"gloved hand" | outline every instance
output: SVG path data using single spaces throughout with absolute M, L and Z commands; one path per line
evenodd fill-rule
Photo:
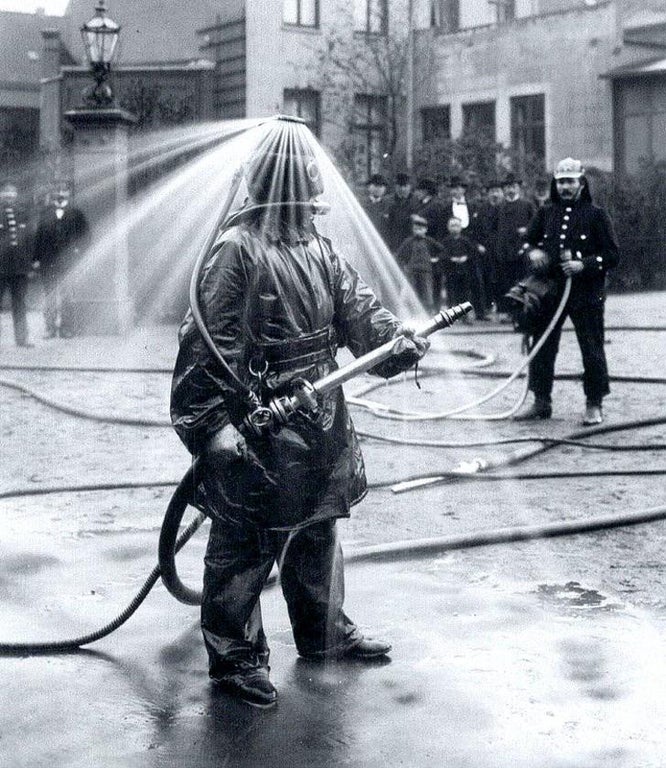
M 430 342 L 425 338 L 417 335 L 412 327 L 408 324 L 402 324 L 396 328 L 394 335 L 394 353 L 386 360 L 373 368 L 370 373 L 387 378 L 394 376 L 410 368 L 422 358 L 430 347 Z
M 537 273 L 545 271 L 549 265 L 549 258 L 545 251 L 538 248 L 534 248 L 529 251 L 528 256 L 531 269 Z
M 569 260 L 561 263 L 561 267 L 563 272 L 567 277 L 571 277 L 583 271 L 583 265 L 582 261 L 578 260 Z
M 394 338 L 398 339 L 395 349 L 395 354 L 401 357 L 411 357 L 412 361 L 407 367 L 419 361 L 426 353 L 430 347 L 430 341 L 425 337 L 417 335 L 415 329 L 408 322 L 400 325 L 396 331 Z

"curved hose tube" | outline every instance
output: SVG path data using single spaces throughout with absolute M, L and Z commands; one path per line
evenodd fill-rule
M 468 404 L 443 412 L 432 414 L 401 411 L 355 397 L 348 396 L 347 401 L 352 404 L 371 409 L 373 414 L 381 418 L 404 421 L 415 421 L 452 419 L 487 402 L 495 397 L 510 385 L 525 369 L 539 352 L 556 325 L 565 309 L 570 294 L 572 280 L 569 276 L 566 281 L 561 299 L 547 327 L 526 358 L 501 385 L 482 397 Z M 506 413 L 491 416 L 475 415 L 464 417 L 465 419 L 486 420 L 494 420 L 507 417 Z M 516 412 L 524 400 L 527 393 L 527 386 L 524 395 L 519 404 L 507 412 L 510 416 Z

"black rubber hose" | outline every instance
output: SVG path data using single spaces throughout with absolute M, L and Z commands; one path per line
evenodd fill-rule
M 33 642 L 0 643 L 0 655 L 50 654 L 74 651 L 99 640 L 115 631 L 133 615 L 145 599 L 161 575 L 159 564 L 153 569 L 136 595 L 130 603 L 116 618 L 100 629 L 91 633 L 74 638 L 57 641 Z M 173 544 L 174 555 L 181 549 L 198 529 L 206 517 L 201 512 L 187 527 Z
M 449 551 L 508 543 L 566 536 L 652 522 L 666 519 L 666 507 L 658 507 L 635 513 L 586 519 L 581 521 L 564 521 L 545 525 L 498 529 L 470 534 L 377 545 L 365 548 L 345 557 L 345 562 L 354 563 L 417 559 Z M 128 607 L 111 622 L 99 630 L 77 638 L 59 641 L 0 643 L 0 655 L 46 654 L 75 651 L 112 633 L 128 620 L 139 607 L 162 574 L 170 593 L 186 604 L 199 604 L 201 595 L 181 583 L 175 568 L 175 556 L 206 519 L 202 512 L 193 519 L 181 535 L 177 537 L 178 528 L 193 492 L 194 466 L 185 475 L 172 499 L 160 539 L 160 559 L 166 567 L 163 574 L 161 565 L 156 566 Z M 273 576 L 265 586 L 270 586 L 278 580 Z

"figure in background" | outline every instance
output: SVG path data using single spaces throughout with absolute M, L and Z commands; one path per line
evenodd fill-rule
M 411 214 L 412 234 L 404 240 L 396 254 L 396 259 L 413 287 L 424 307 L 435 312 L 439 310 L 439 306 L 434 307 L 432 292 L 433 281 L 432 276 L 434 267 L 438 270 L 443 248 L 441 243 L 428 236 L 428 223 L 425 218 L 417 214 Z
M 447 234 L 446 224 L 447 220 L 446 207 L 438 196 L 438 186 L 432 178 L 421 178 L 417 182 L 414 192 L 417 203 L 414 212 L 427 221 L 428 235 L 441 244 Z M 433 300 L 433 307 L 437 312 L 441 306 L 443 283 L 443 278 L 440 261 L 433 264 L 432 276 L 433 284 L 432 292 Z
M 555 280 L 560 298 L 567 278 L 572 278 L 571 291 L 565 310 L 543 346 L 531 362 L 529 372 L 529 386 L 534 395 L 534 402 L 528 409 L 515 417 L 519 420 L 549 419 L 552 413 L 551 394 L 554 377 L 554 369 L 563 323 L 567 316 L 572 319 L 584 366 L 583 384 L 586 406 L 582 422 L 586 426 L 603 422 L 602 400 L 610 391 L 607 365 L 604 348 L 604 314 L 606 273 L 618 263 L 618 246 L 610 219 L 603 209 L 593 204 L 588 182 L 580 161 L 568 157 L 558 163 L 551 184 L 551 203 L 539 209 L 528 229 L 525 239 L 532 249 L 528 255 L 531 270 Z M 534 337 L 535 342 L 540 339 L 552 317 L 545 316 L 539 319 Z
M 522 181 L 510 173 L 503 182 L 504 201 L 500 205 L 498 212 L 497 241 L 497 290 L 498 310 L 501 320 L 509 321 L 508 315 L 510 308 L 505 295 L 525 274 L 523 247 L 528 226 L 535 212 L 534 204 L 522 198 Z
M 10 292 L 15 344 L 19 347 L 32 347 L 28 337 L 28 328 L 26 304 L 28 281 L 32 273 L 32 248 L 29 218 L 25 207 L 20 204 L 18 188 L 12 181 L 5 181 L 0 189 L 0 306 L 6 292 Z
M 280 580 L 299 656 L 314 661 L 345 658 L 368 660 L 388 654 L 390 644 L 367 638 L 343 611 L 344 587 L 343 558 L 336 531 L 336 519 L 350 516 L 350 508 L 364 497 L 367 487 L 362 456 L 341 387 L 321 397 L 316 412 L 296 412 L 285 427 L 258 435 L 243 424 L 248 412 L 248 393 L 265 404 L 274 396 L 292 392 L 302 378 L 313 382 L 336 369 L 336 350 L 343 344 L 357 357 L 396 337 L 400 352 L 373 370 L 386 378 L 414 366 L 428 347 L 426 339 L 404 337 L 400 321 L 382 305 L 353 268 L 317 230 L 313 218 L 325 184 L 315 158 L 314 140 L 304 126 L 286 121 L 272 126 L 244 167 L 249 199 L 235 218 L 236 224 L 221 231 L 203 266 L 198 291 L 201 314 L 216 347 L 237 378 L 232 380 L 206 343 L 190 312 L 179 331 L 180 347 L 173 378 L 171 416 L 178 435 L 198 461 L 198 503 L 212 519 L 205 564 L 201 625 L 209 659 L 209 675 L 221 689 L 258 708 L 274 706 L 278 693 L 269 678 L 269 650 L 261 616 L 260 595 L 275 562 L 280 564 Z
M 487 294 L 484 277 L 483 261 L 486 249 L 480 241 L 480 235 L 478 227 L 478 207 L 467 202 L 467 185 L 460 176 L 452 176 L 449 182 L 451 200 L 447 216 L 447 223 L 453 217 L 460 221 L 462 234 L 475 244 L 475 252 L 472 256 L 469 266 L 469 295 L 468 299 L 473 303 L 476 320 L 486 320 L 487 302 Z
M 70 187 L 65 184 L 60 184 L 42 214 L 36 230 L 33 259 L 33 266 L 38 269 L 41 276 L 44 294 L 44 302 L 45 338 L 49 339 L 58 336 L 65 338 L 73 336 L 76 330 L 72 310 L 73 296 L 67 286 L 66 277 L 69 271 L 75 267 L 88 244 L 89 236 L 89 227 L 84 213 L 72 204 Z
M 389 211 L 390 201 L 387 195 L 388 183 L 385 177 L 380 174 L 373 174 L 368 180 L 366 186 L 366 197 L 363 203 L 363 207 L 375 228 L 385 242 L 388 242 L 389 236 Z
M 394 192 L 388 208 L 388 224 L 387 243 L 391 251 L 395 255 L 401 245 L 412 233 L 412 222 L 411 217 L 417 205 L 417 201 L 412 192 L 412 185 L 410 176 L 405 173 L 398 173 L 395 178 Z
M 442 257 L 443 272 L 446 284 L 447 300 L 448 307 L 471 300 L 473 276 L 475 269 L 474 262 L 478 254 L 477 245 L 462 233 L 462 222 L 456 217 L 450 217 L 447 226 L 448 233 L 443 242 Z M 469 319 L 463 318 L 463 322 L 470 322 Z
M 481 263 L 486 302 L 486 313 L 496 310 L 498 301 L 497 288 L 497 239 L 499 206 L 504 199 L 501 182 L 496 179 L 492 179 L 484 186 L 485 198 L 477 207 L 472 222 L 474 240 L 482 247 Z

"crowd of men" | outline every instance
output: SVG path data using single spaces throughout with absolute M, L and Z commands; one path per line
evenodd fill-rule
M 525 265 L 523 246 L 528 224 L 547 196 L 536 194 L 531 200 L 525 195 L 522 181 L 513 174 L 488 181 L 480 192 L 468 196 L 468 186 L 462 176 L 453 176 L 442 186 L 431 178 L 420 178 L 415 182 L 405 172 L 395 175 L 392 192 L 388 181 L 382 174 L 373 174 L 368 181 L 364 207 L 369 217 L 395 257 L 426 308 L 438 311 L 443 301 L 450 305 L 468 300 L 473 304 L 476 320 L 483 321 L 495 317 L 501 321 L 509 321 L 509 309 L 504 294 L 523 276 Z
M 77 333 L 75 314 L 75 295 L 66 278 L 78 261 L 89 240 L 89 227 L 83 212 L 72 203 L 70 185 L 65 182 L 57 183 L 49 194 L 45 205 L 37 211 L 27 204 L 14 180 L 5 180 L 0 186 L 0 305 L 6 293 L 10 295 L 15 344 L 20 347 L 31 347 L 26 304 L 29 282 L 38 275 L 42 279 L 45 338 L 70 337 Z

